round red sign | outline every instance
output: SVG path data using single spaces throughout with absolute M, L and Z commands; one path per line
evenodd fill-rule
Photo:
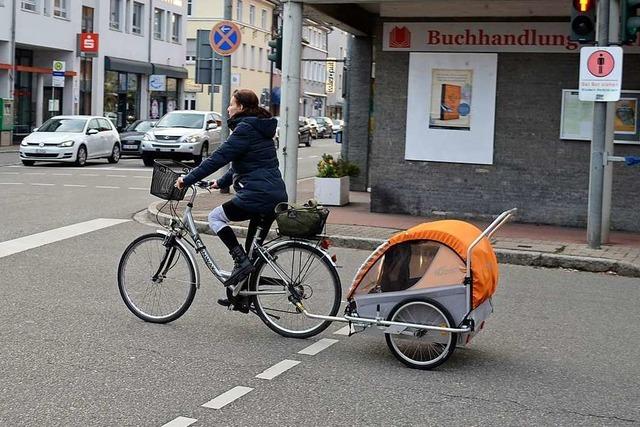
M 587 69 L 593 76 L 598 77 L 605 77 L 609 75 L 613 70 L 615 65 L 615 61 L 612 55 L 607 51 L 599 50 L 592 53 L 589 57 L 587 61 Z

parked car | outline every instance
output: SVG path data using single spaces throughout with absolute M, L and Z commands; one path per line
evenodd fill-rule
M 141 156 L 142 154 L 141 146 L 142 138 L 145 134 L 148 131 L 156 125 L 157 121 L 155 120 L 137 120 L 128 126 L 120 133 L 121 147 L 122 155 L 126 155 Z
M 324 129 L 320 129 L 320 127 L 315 119 L 311 118 L 307 118 L 310 128 L 310 134 L 313 139 L 317 139 L 319 134 L 320 132 L 320 134 L 324 132 Z
M 203 158 L 209 157 L 209 153 L 217 149 L 221 142 L 220 129 L 218 125 L 222 119 L 220 113 L 204 111 L 189 111 L 177 110 L 166 114 L 157 122 L 155 127 L 146 132 L 142 139 L 141 149 L 143 162 L 147 166 L 152 166 L 155 158 L 167 158 L 185 160 L 193 160 L 196 164 L 200 164 Z
M 333 123 L 331 119 L 327 117 L 313 117 L 317 123 L 319 127 L 318 128 L 318 138 L 329 138 L 334 134 L 332 129 Z
M 305 117 L 300 116 L 298 123 L 299 126 L 298 131 L 298 138 L 299 144 L 303 144 L 307 147 L 311 145 L 311 130 L 310 125 L 308 121 Z M 278 121 L 278 124 L 274 138 L 274 141 L 276 145 L 276 148 L 279 148 L 280 140 L 280 117 L 278 116 L 273 117 Z
M 338 132 L 343 130 L 344 126 L 344 121 L 339 119 L 334 119 L 333 122 L 332 130 L 334 135 Z
M 79 166 L 84 166 L 88 159 L 106 158 L 111 163 L 116 163 L 120 160 L 121 151 L 119 135 L 112 123 L 104 117 L 94 116 L 75 116 L 55 116 L 48 120 L 22 140 L 19 152 L 20 159 L 24 165 L 31 166 L 37 161 L 72 162 Z

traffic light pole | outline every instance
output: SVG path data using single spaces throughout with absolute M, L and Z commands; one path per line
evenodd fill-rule
M 602 243 L 603 201 L 606 137 L 606 122 L 607 102 L 595 102 L 594 108 L 593 131 L 591 146 L 590 171 L 587 226 L 587 238 L 589 247 L 593 249 L 599 249 Z M 609 46 L 609 16 L 610 0 L 598 0 L 597 5 L 597 46 Z
M 279 154 L 279 159 L 283 159 L 283 176 L 286 186 L 289 202 L 295 203 L 297 193 L 298 131 L 300 88 L 300 70 L 302 46 L 301 42 L 302 32 L 302 3 L 294 1 L 286 0 L 283 4 L 283 22 L 282 47 L 283 59 L 282 63 L 281 104 L 280 114 L 281 120 L 280 138 L 282 150 Z

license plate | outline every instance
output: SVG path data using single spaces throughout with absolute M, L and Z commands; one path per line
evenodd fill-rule
M 123 145 L 123 148 L 126 149 L 137 149 L 137 145 Z
M 42 148 L 36 148 L 36 153 L 46 153 L 47 151 L 46 149 Z

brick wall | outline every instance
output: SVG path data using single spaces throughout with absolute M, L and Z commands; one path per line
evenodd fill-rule
M 559 138 L 562 89 L 576 89 L 578 81 L 579 54 L 545 54 L 499 53 L 498 68 L 494 147 L 494 164 L 490 166 L 412 161 L 404 161 L 407 90 L 409 53 L 382 51 L 379 41 L 376 46 L 376 80 L 374 86 L 374 129 L 369 158 L 372 211 L 430 216 L 437 215 L 485 219 L 511 207 L 519 207 L 518 221 L 523 222 L 585 227 L 587 218 L 590 145 L 587 141 L 566 141 Z M 616 164 L 614 170 L 611 224 L 613 229 L 640 231 L 640 168 Z M 625 55 L 623 89 L 640 89 L 640 55 Z M 640 146 L 616 145 L 615 155 L 640 155 Z

